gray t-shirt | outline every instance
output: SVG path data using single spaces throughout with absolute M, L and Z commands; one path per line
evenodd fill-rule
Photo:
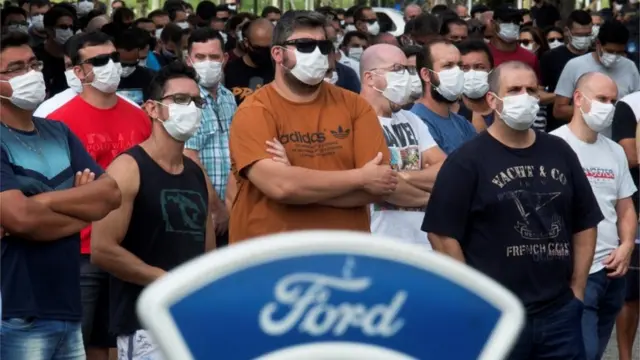
M 554 94 L 571 99 L 578 80 L 584 74 L 590 72 L 598 72 L 606 74 L 614 80 L 618 88 L 618 100 L 627 95 L 640 90 L 640 74 L 634 63 L 630 60 L 622 56 L 612 68 L 606 68 L 594 59 L 593 53 L 590 53 L 571 59 L 565 66 L 560 76 Z M 608 137 L 611 137 L 611 128 L 603 130 L 602 134 Z

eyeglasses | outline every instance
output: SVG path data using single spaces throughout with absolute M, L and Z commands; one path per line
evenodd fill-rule
M 99 55 L 92 58 L 87 59 L 81 62 L 80 65 L 85 64 L 90 64 L 97 67 L 107 65 L 109 62 L 109 60 L 113 60 L 114 63 L 119 63 L 120 61 L 120 54 L 117 52 L 111 52 L 113 53 Z
M 361 21 L 365 22 L 372 25 L 376 22 L 377 22 L 377 18 L 373 19 L 362 19 Z
M 176 104 L 185 105 L 189 105 L 192 101 L 198 109 L 204 109 L 206 102 L 202 97 L 198 96 L 193 96 L 186 94 L 176 93 L 178 94 L 167 95 L 160 100 L 170 99 Z
M 369 71 L 384 70 L 390 72 L 397 72 L 401 73 L 405 71 L 407 71 L 410 75 L 414 75 L 418 72 L 415 66 L 404 65 L 398 64 L 394 64 L 388 67 L 374 68 Z
M 318 47 L 322 55 L 328 55 L 331 51 L 333 49 L 333 45 L 331 41 L 327 40 L 303 39 L 296 39 L 294 40 L 290 40 L 283 43 L 284 46 L 295 46 L 297 51 L 304 53 L 312 53 Z
M 1 71 L 0 72 L 1 75 L 17 76 L 22 75 L 32 70 L 38 71 L 42 71 L 43 67 L 43 61 L 33 61 L 27 64 L 24 63 L 20 64 L 14 64 L 8 67 L 7 70 Z

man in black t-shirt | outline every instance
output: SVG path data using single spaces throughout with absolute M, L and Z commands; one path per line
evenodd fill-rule
M 224 71 L 225 86 L 233 92 L 238 106 L 248 96 L 258 89 L 274 80 L 274 68 L 270 53 L 270 46 L 272 41 L 273 29 L 273 24 L 268 20 L 264 18 L 259 18 L 251 22 L 246 31 L 247 37 L 243 40 L 247 53 L 240 58 L 235 59 L 227 64 Z
M 581 326 L 584 292 L 595 249 L 597 226 L 603 217 L 589 183 L 575 153 L 562 139 L 530 129 L 539 108 L 536 95 L 538 84 L 535 73 L 528 65 L 518 62 L 506 62 L 497 67 L 489 77 L 490 90 L 487 96 L 488 105 L 496 112 L 495 120 L 487 130 L 461 146 L 445 160 L 435 184 L 426 211 L 422 229 L 426 231 L 434 249 L 466 263 L 502 284 L 520 298 L 528 312 L 526 325 L 511 355 L 511 359 L 584 359 L 585 353 Z
M 122 70 L 121 78 L 117 92 L 118 94 L 126 97 L 141 106 L 148 97 L 148 87 L 155 73 L 139 64 L 146 62 L 146 56 L 149 50 L 149 43 L 150 37 L 147 31 L 137 28 L 131 28 L 115 36 L 115 46 L 120 55 Z
M 547 52 L 540 58 L 540 69 L 542 85 L 549 94 L 554 92 L 561 74 L 566 64 L 572 59 L 588 52 L 591 46 L 592 20 L 591 16 L 585 10 L 574 10 L 567 19 L 565 31 L 570 35 L 566 46 L 562 46 Z M 546 131 L 550 132 L 567 123 L 552 116 L 552 111 L 547 111 L 547 126 Z M 551 103 L 550 109 L 554 106 Z

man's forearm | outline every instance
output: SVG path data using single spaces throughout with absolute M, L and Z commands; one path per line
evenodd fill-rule
M 289 189 L 281 200 L 282 202 L 290 204 L 299 205 L 318 203 L 342 196 L 351 192 L 362 189 L 363 185 L 363 180 L 359 169 L 336 171 L 324 171 L 314 170 L 293 166 L 289 166 L 278 181 Z
M 92 248 L 92 252 L 91 261 L 102 269 L 108 272 L 112 275 L 121 280 L 142 286 L 146 286 L 161 276 L 165 274 L 164 270 L 147 264 L 139 258 L 121 246 L 111 246 L 108 250 L 96 249 Z
M 618 235 L 620 239 L 621 245 L 633 247 L 635 243 L 635 239 L 637 234 L 638 220 L 635 212 L 632 208 L 631 211 L 627 211 L 623 214 L 619 215 L 617 226 L 618 230 Z
M 76 218 L 53 212 L 51 212 L 47 215 L 39 218 L 36 225 L 24 233 L 19 233 L 11 232 L 10 229 L 5 229 L 12 235 L 18 235 L 30 240 L 41 241 L 55 241 L 80 232 L 84 228 L 89 225 L 89 223 Z
M 400 177 L 395 191 L 390 195 L 386 197 L 385 201 L 391 204 L 404 207 L 425 207 L 429 198 L 429 193 L 414 186 Z
M 431 165 L 424 169 L 417 171 L 407 171 L 403 173 L 405 180 L 410 184 L 422 190 L 430 192 L 434 186 L 437 175 L 442 165 L 442 162 L 437 164 Z
M 120 191 L 115 181 L 108 176 L 78 187 L 65 190 L 48 192 L 33 196 L 32 199 L 43 203 L 55 212 L 79 219 L 87 222 L 96 221 L 104 217 L 112 210 L 116 208 L 120 205 L 121 198 Z
M 434 251 L 447 255 L 461 262 L 465 263 L 466 261 L 463 253 L 459 243 L 457 240 L 449 237 L 439 235 L 432 233 L 427 233 L 428 239 Z
M 593 260 L 595 250 L 597 233 L 597 228 L 593 227 L 573 235 L 572 242 L 574 254 L 573 274 L 571 282 L 571 287 L 576 291 L 583 295 L 589 273 Z
M 373 195 L 363 190 L 357 190 L 334 198 L 319 202 L 319 204 L 329 206 L 340 208 L 351 208 L 358 207 L 370 204 L 381 200 L 380 196 Z

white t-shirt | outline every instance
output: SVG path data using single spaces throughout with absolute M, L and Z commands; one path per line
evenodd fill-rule
M 589 273 L 596 273 L 605 267 L 602 263 L 611 252 L 619 246 L 619 240 L 617 226 L 617 220 L 616 205 L 618 200 L 629 197 L 637 192 L 628 167 L 628 163 L 623 148 L 618 144 L 599 133 L 596 142 L 592 144 L 584 142 L 577 138 L 566 124 L 550 133 L 564 139 L 576 153 L 589 181 L 604 218 L 598 225 L 597 243 L 593 263 Z
M 430 133 L 426 124 L 414 114 L 408 111 L 402 110 L 393 114 L 391 118 L 379 117 L 391 156 L 391 165 L 394 170 L 401 171 L 416 171 L 422 169 L 422 153 L 427 150 L 437 145 Z M 396 238 L 404 242 L 416 243 L 430 246 L 426 233 L 420 229 L 424 218 L 424 208 L 403 208 L 387 203 L 372 204 L 371 219 L 371 229 L 372 233 Z
M 74 98 L 78 94 L 72 89 L 67 87 L 67 89 L 59 93 L 48 99 L 38 106 L 33 115 L 35 117 L 45 118 L 59 108 Z M 120 94 L 116 94 L 121 98 L 132 104 L 138 108 L 140 108 L 140 106 L 132 100 L 127 97 Z

